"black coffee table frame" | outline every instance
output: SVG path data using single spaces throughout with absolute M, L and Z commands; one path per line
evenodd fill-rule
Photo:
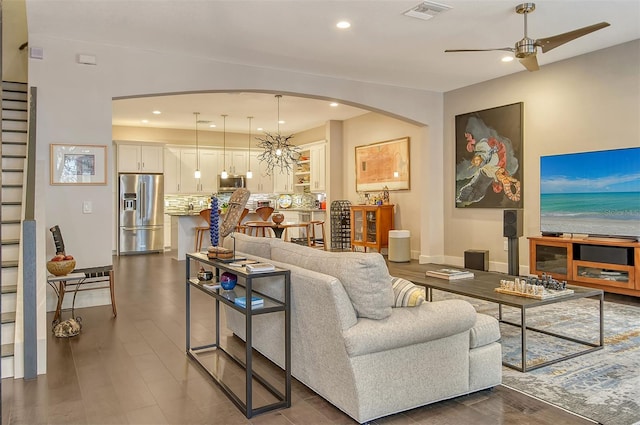
M 432 301 L 432 290 L 435 289 L 460 295 L 492 302 L 498 304 L 498 320 L 502 323 L 521 328 L 520 336 L 521 342 L 521 365 L 503 360 L 502 365 L 523 372 L 530 371 L 595 351 L 600 350 L 604 347 L 604 294 L 603 290 L 576 286 L 568 286 L 575 293 L 542 300 L 498 293 L 493 290 L 499 286 L 500 279 L 510 278 L 501 274 L 472 270 L 476 278 L 455 280 L 451 281 L 425 276 L 424 271 L 398 271 L 394 274 L 409 280 L 418 285 L 426 287 L 428 301 Z M 588 341 L 579 339 L 538 328 L 527 326 L 527 310 L 536 307 L 563 302 L 582 298 L 593 298 L 599 300 L 599 342 Z M 527 331 L 537 332 L 586 346 L 586 349 L 543 362 L 527 365 Z M 520 323 L 513 322 L 503 319 L 503 305 L 520 309 Z M 433 265 L 425 265 L 425 270 L 430 269 L 436 270 L 440 268 Z

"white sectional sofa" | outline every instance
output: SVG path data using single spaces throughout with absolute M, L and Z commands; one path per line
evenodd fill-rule
M 327 252 L 274 239 L 235 234 L 236 250 L 250 258 L 257 258 L 291 270 L 292 358 L 292 374 L 297 379 L 360 423 L 417 407 L 495 386 L 501 383 L 501 360 L 500 331 L 495 318 L 477 313 L 468 302 L 460 300 L 427 302 L 415 307 L 394 307 L 394 294 L 389 273 L 383 257 L 376 253 Z M 254 347 L 281 367 L 284 363 L 283 314 L 272 314 L 255 317 L 253 328 Z M 254 289 L 274 297 L 282 297 L 282 284 L 266 278 L 255 281 Z M 243 316 L 228 308 L 225 312 L 228 327 L 238 336 L 244 339 L 245 331 Z M 231 241 L 228 237 L 224 245 L 231 248 Z

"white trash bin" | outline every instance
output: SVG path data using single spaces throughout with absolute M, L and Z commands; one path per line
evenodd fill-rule
M 388 260 L 392 262 L 409 262 L 411 258 L 410 255 L 410 231 L 406 230 L 390 230 L 389 233 Z

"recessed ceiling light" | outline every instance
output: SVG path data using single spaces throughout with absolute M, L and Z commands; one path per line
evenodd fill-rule
M 151 112 L 156 115 L 160 115 L 161 113 L 162 112 L 158 110 L 155 110 Z
M 344 29 L 350 28 L 351 25 L 350 22 L 346 21 L 339 21 L 336 25 L 337 28 Z
M 258 131 L 263 131 L 263 128 L 262 127 L 258 127 L 257 130 Z
M 287 123 L 283 120 L 279 120 L 278 123 L 280 124 L 284 124 Z
M 210 124 L 209 127 L 212 128 L 216 128 L 216 125 L 214 124 Z
M 148 120 L 144 119 L 140 121 L 145 124 L 149 122 Z
M 336 107 L 340 105 L 336 102 L 331 102 L 330 105 L 332 107 Z
M 505 56 L 503 57 L 502 57 L 501 61 L 504 62 L 510 62 L 514 60 L 513 56 Z

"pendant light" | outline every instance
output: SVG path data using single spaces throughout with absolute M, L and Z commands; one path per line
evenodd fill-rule
M 264 138 L 256 137 L 259 141 L 258 146 L 264 150 L 258 157 L 259 162 L 265 162 L 265 171 L 266 175 L 272 175 L 276 169 L 279 174 L 290 174 L 293 170 L 293 166 L 300 156 L 300 149 L 290 142 L 294 135 L 284 136 L 280 135 L 280 99 L 283 95 L 276 95 L 278 108 L 277 113 L 278 117 L 277 134 L 274 135 L 266 132 Z
M 196 168 L 194 173 L 194 177 L 197 179 L 201 179 L 201 173 L 199 167 L 199 154 L 198 133 L 198 120 L 199 112 L 194 112 L 195 118 L 195 130 L 196 152 Z
M 252 116 L 248 116 L 250 117 L 247 117 L 249 121 L 249 133 L 248 154 L 248 165 L 247 169 L 246 176 L 247 179 L 251 179 L 253 174 L 251 170 L 250 171 L 251 157 L 251 131 L 252 129 L 251 124 Z
M 226 179 L 228 178 L 228 174 L 226 170 L 226 119 L 227 115 L 221 115 L 223 118 L 223 170 L 221 173 L 221 177 L 222 179 Z

